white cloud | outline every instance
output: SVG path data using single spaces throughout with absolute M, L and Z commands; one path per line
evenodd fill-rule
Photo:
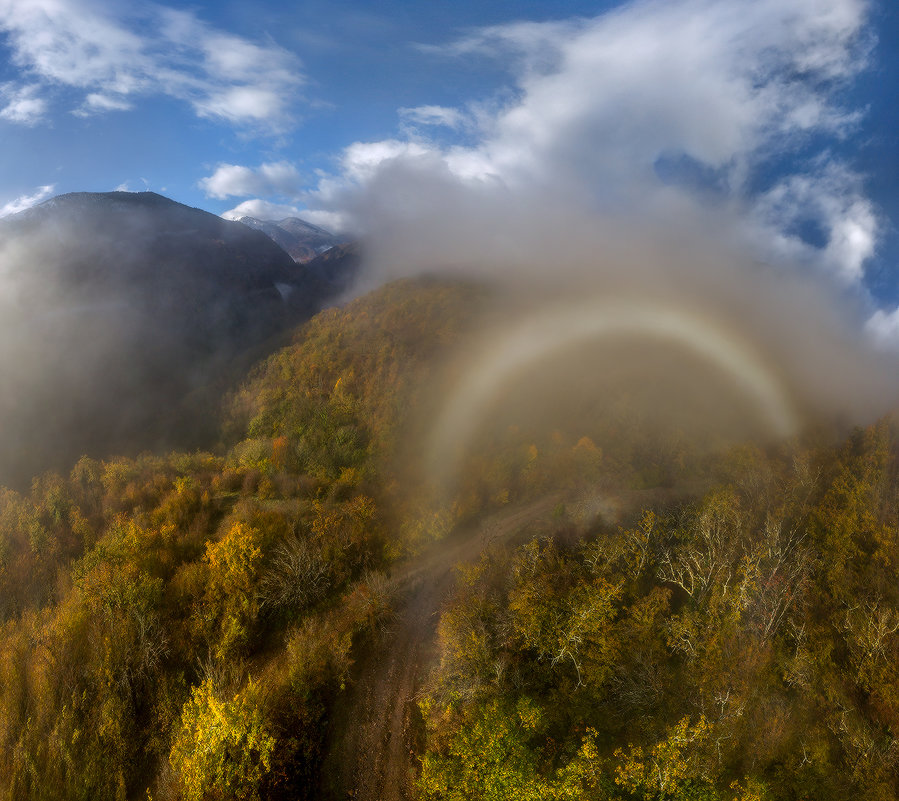
M 38 188 L 33 194 L 20 196 L 8 202 L 0 208 L 0 218 L 23 211 L 46 199 L 51 196 L 55 188 L 55 185 L 45 185 Z
M 293 205 L 273 203 L 259 198 L 255 198 L 242 202 L 235 207 L 225 212 L 221 216 L 226 219 L 233 220 L 238 220 L 243 217 L 248 216 L 263 220 L 272 220 L 276 221 L 288 217 L 299 216 L 303 213 Z
M 11 84 L 0 85 L 0 102 L 3 106 L 0 110 L 0 118 L 13 122 L 28 125 L 35 125 L 44 117 L 46 110 L 46 104 L 44 100 L 37 96 L 38 87 L 34 85 L 18 86 Z
M 291 197 L 297 195 L 301 186 L 301 176 L 295 167 L 287 161 L 262 164 L 257 168 L 228 164 L 220 164 L 212 175 L 200 180 L 199 185 L 209 197 L 221 199 L 232 197 L 255 195 L 272 195 L 284 197 Z
M 212 28 L 191 12 L 173 9 L 152 2 L 120 3 L 110 0 L 0 0 L 0 31 L 12 52 L 12 61 L 36 83 L 45 88 L 63 86 L 84 92 L 83 102 L 75 111 L 81 115 L 128 108 L 137 96 L 166 95 L 189 103 L 199 116 L 218 119 L 235 125 L 277 130 L 289 122 L 291 101 L 304 81 L 296 56 L 272 43 L 259 44 Z
M 115 96 L 99 93 L 89 93 L 85 98 L 84 104 L 73 112 L 79 116 L 86 116 L 97 113 L 102 113 L 110 111 L 125 110 L 132 108 L 131 102 L 121 96 Z
M 558 41 L 576 36 L 583 27 L 585 20 L 572 20 L 539 23 L 526 21 L 484 27 L 471 31 L 466 35 L 446 45 L 419 45 L 423 52 L 454 57 L 466 57 L 477 55 L 498 59 L 507 64 L 515 71 L 519 71 L 523 64 L 526 71 L 534 68 L 549 69 L 551 64 L 556 63 L 559 54 Z M 510 62 L 510 56 L 516 60 Z
M 887 349 L 896 350 L 899 346 L 899 307 L 890 312 L 878 310 L 870 317 L 865 326 L 866 331 L 876 344 Z
M 755 205 L 755 212 L 762 219 L 763 229 L 774 234 L 770 240 L 773 250 L 793 258 L 817 262 L 848 285 L 859 284 L 863 280 L 865 263 L 874 253 L 877 239 L 878 221 L 873 204 L 863 195 L 862 178 L 842 164 L 819 157 L 814 172 L 788 176 L 759 198 Z M 822 246 L 810 245 L 793 231 L 804 223 L 816 226 L 825 240 Z
M 206 98 L 195 103 L 195 108 L 198 114 L 203 117 L 219 118 L 238 124 L 249 122 L 262 122 L 272 119 L 277 119 L 284 104 L 284 98 L 280 92 L 261 87 L 241 86 L 212 93 Z
M 435 105 L 427 105 L 411 108 L 399 108 L 398 113 L 402 124 L 407 127 L 422 126 L 440 126 L 452 129 L 458 129 L 466 126 L 469 122 L 468 117 L 458 109 Z
M 378 142 L 357 142 L 344 150 L 338 174 L 325 176 L 304 201 L 330 213 L 350 208 L 357 214 L 370 214 L 376 205 L 352 200 L 376 184 L 380 194 L 377 225 L 384 225 L 383 210 L 415 208 L 403 200 L 414 191 L 414 174 L 420 175 L 419 195 L 426 196 L 432 181 L 457 181 L 461 189 L 479 194 L 492 190 L 501 203 L 507 193 L 544 202 L 549 198 L 595 212 L 663 214 L 666 207 L 710 203 L 739 217 L 757 239 L 777 242 L 777 254 L 798 254 L 850 282 L 859 282 L 876 243 L 877 218 L 856 174 L 823 156 L 760 197 L 751 180 L 773 155 L 795 154 L 817 138 L 842 138 L 858 124 L 860 112 L 840 106 L 838 90 L 866 66 L 869 49 L 865 36 L 868 0 L 637 0 L 595 18 L 547 23 L 518 23 L 477 30 L 442 48 L 424 48 L 447 57 L 494 57 L 511 69 L 515 83 L 495 100 L 468 117 L 473 146 L 445 146 L 419 137 L 409 123 L 455 125 L 462 119 L 455 110 L 433 105 L 400 110 L 400 129 L 409 136 Z M 809 247 L 796 230 L 800 220 L 826 231 L 826 245 Z M 686 166 L 663 177 L 659 166 L 667 162 Z
M 527 71 L 521 79 L 522 97 L 499 115 L 485 145 L 496 161 L 512 170 L 522 165 L 545 174 L 608 182 L 651 182 L 653 164 L 662 153 L 679 152 L 713 168 L 726 168 L 739 183 L 746 162 L 761 151 L 814 127 L 839 127 L 844 119 L 817 85 L 821 80 L 849 76 L 860 68 L 860 56 L 852 49 L 863 20 L 864 4 L 858 0 L 762 0 L 749 4 L 735 0 L 655 0 L 627 5 L 617 12 L 581 23 L 576 32 L 553 24 L 541 38 L 521 35 L 520 27 L 492 28 L 492 38 L 512 48 L 532 48 Z M 835 6 L 847 12 L 834 15 Z
M 337 212 L 330 212 L 318 210 L 301 209 L 293 205 L 273 203 L 259 198 L 254 198 L 241 203 L 220 215 L 225 219 L 238 220 L 245 216 L 249 216 L 261 220 L 278 221 L 288 217 L 299 217 L 306 221 L 332 232 L 338 233 L 342 231 L 345 220 L 343 215 Z
M 430 149 L 421 143 L 396 140 L 384 140 L 384 141 L 365 143 L 361 142 L 352 144 L 345 149 L 341 157 L 341 166 L 344 174 L 353 179 L 360 180 L 369 178 L 384 164 L 396 159 L 402 159 L 406 160 L 420 158 L 431 154 Z

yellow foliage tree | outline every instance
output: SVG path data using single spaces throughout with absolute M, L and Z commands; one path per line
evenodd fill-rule
M 619 748 L 614 755 L 620 761 L 615 774 L 615 783 L 632 793 L 644 798 L 661 800 L 681 798 L 686 786 L 698 784 L 709 784 L 709 779 L 703 769 L 703 750 L 710 737 L 710 726 L 704 717 L 700 717 L 696 724 L 692 725 L 686 716 L 670 729 L 667 737 L 647 751 L 638 746 L 631 746 L 626 752 Z
M 200 627 L 209 642 L 213 655 L 222 660 L 232 655 L 246 644 L 259 612 L 259 604 L 256 595 L 257 575 L 262 555 L 258 544 L 259 536 L 257 530 L 239 522 L 232 525 L 226 536 L 217 543 L 207 543 L 205 561 L 208 566 L 209 576 L 206 592 L 198 613 Z
M 226 698 L 216 691 L 213 681 L 209 678 L 194 688 L 182 711 L 180 722 L 169 757 L 170 763 L 178 782 L 185 801 L 217 801 L 227 799 L 250 801 L 259 798 L 259 785 L 270 770 L 275 741 L 266 727 L 259 684 L 251 680 L 240 690 Z

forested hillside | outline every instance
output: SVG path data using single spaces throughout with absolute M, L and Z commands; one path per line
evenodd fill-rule
M 0 508 L 0 799 L 319 799 L 323 798 L 520 799 L 889 799 L 899 797 L 899 430 L 890 418 L 848 433 L 814 428 L 789 442 L 696 441 L 688 431 L 650 432 L 624 404 L 604 414 L 565 415 L 543 431 L 534 415 L 481 429 L 452 486 L 436 493 L 422 461 L 429 417 L 451 388 L 456 362 L 493 295 L 482 287 L 421 280 L 392 284 L 346 306 L 321 313 L 297 330 L 292 344 L 268 357 L 223 404 L 223 442 L 218 452 L 79 460 L 67 475 L 44 474 L 24 493 L 2 490 Z M 412 661 L 398 700 L 401 747 L 379 790 L 344 770 L 341 744 L 363 742 L 375 752 L 391 739 L 347 740 L 358 687 L 393 656 Z M 429 640 L 400 652 L 410 632 Z M 357 758 L 381 766 L 378 753 Z
M 218 423 L 214 416 L 222 393 L 242 378 L 248 368 L 347 286 L 354 269 L 352 255 L 299 265 L 264 234 L 150 192 L 68 193 L 0 221 L 0 282 L 5 290 L 0 298 L 0 422 L 5 434 L 0 456 L 0 484 L 27 488 L 33 475 L 48 469 L 67 470 L 84 453 L 99 458 L 112 454 L 208 447 L 217 439 Z

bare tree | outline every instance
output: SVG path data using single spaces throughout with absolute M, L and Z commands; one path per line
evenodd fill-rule
M 294 536 L 284 541 L 277 547 L 271 564 L 259 584 L 260 607 L 265 608 L 301 610 L 314 604 L 326 594 L 331 584 L 331 575 L 329 566 L 318 548 L 304 539 Z

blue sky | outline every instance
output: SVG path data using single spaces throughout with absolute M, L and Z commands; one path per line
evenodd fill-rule
M 709 227 L 764 263 L 787 263 L 843 290 L 863 306 L 868 331 L 881 340 L 899 342 L 899 16 L 893 0 L 645 0 L 637 2 L 377 2 L 142 2 L 138 0 L 0 0 L 0 206 L 5 214 L 64 191 L 152 190 L 218 214 L 275 217 L 296 213 L 326 227 L 365 230 L 385 224 L 415 227 L 426 213 L 452 216 L 471 206 L 508 211 L 506 197 L 527 217 L 547 205 L 579 215 L 677 221 L 688 215 L 694 228 Z

